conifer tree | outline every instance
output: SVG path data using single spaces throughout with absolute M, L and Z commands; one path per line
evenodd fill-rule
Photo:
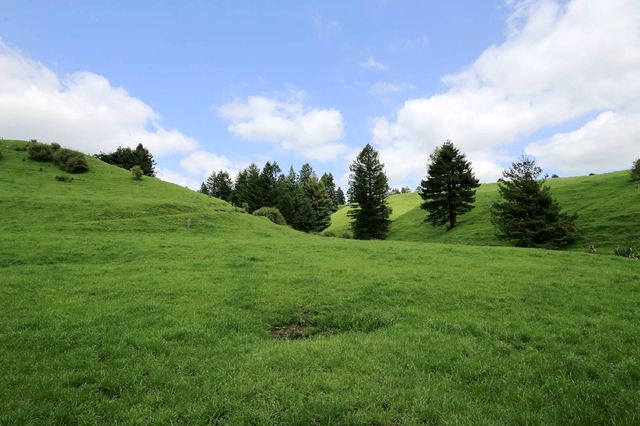
M 233 195 L 233 185 L 229 173 L 225 171 L 216 172 L 214 171 L 207 179 L 206 185 L 207 187 L 207 193 L 212 196 L 227 201 L 232 201 Z
M 343 191 L 339 186 L 336 190 L 336 197 L 337 203 L 338 205 L 342 205 L 346 204 L 345 195 Z
M 492 221 L 498 229 L 500 237 L 513 242 L 519 246 L 527 247 L 560 248 L 568 244 L 575 239 L 577 233 L 575 223 L 577 216 L 561 212 L 558 202 L 553 199 L 550 192 L 550 186 L 544 185 L 545 179 L 537 180 L 542 171 L 536 164 L 534 160 L 524 157 L 512 164 L 512 169 L 503 171 L 503 177 L 498 182 L 498 192 L 502 198 L 501 202 L 494 203 L 491 208 Z
M 203 194 L 208 195 L 208 188 L 205 182 L 202 182 L 199 192 Z
M 389 189 L 387 177 L 384 172 L 384 166 L 380 163 L 377 151 L 368 143 L 350 166 L 349 195 L 351 206 L 348 216 L 352 218 L 351 227 L 356 239 L 385 239 L 390 222 L 389 215 L 391 210 L 388 206 L 386 200 L 386 193 Z
M 337 211 L 338 203 L 336 188 L 333 176 L 331 173 L 324 173 L 320 179 L 320 182 L 324 185 L 331 199 L 331 206 L 332 212 Z
M 427 176 L 421 183 L 419 193 L 424 201 L 420 207 L 428 212 L 425 221 L 429 221 L 434 226 L 439 226 L 447 224 L 447 232 L 457 224 L 457 217 L 469 211 L 474 208 L 476 188 L 480 186 L 472 171 L 471 163 L 466 160 L 465 156 L 455 147 L 451 141 L 447 140 L 442 146 L 437 148 L 430 156 Z

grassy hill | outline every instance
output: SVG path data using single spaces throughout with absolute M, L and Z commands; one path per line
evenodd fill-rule
M 550 179 L 546 182 L 551 186 L 553 196 L 558 200 L 565 211 L 579 213 L 577 224 L 582 233 L 579 238 L 571 248 L 582 250 L 590 244 L 594 244 L 599 250 L 610 254 L 616 245 L 640 246 L 640 184 L 629 182 L 629 171 L 622 171 L 591 176 Z M 448 233 L 445 227 L 434 228 L 431 224 L 423 222 L 427 213 L 420 208 L 421 199 L 418 193 L 398 194 L 389 197 L 389 204 L 393 210 L 391 217 L 392 223 L 388 237 L 389 240 L 454 243 L 480 245 L 504 246 L 508 243 L 497 239 L 495 227 L 491 224 L 489 208 L 493 202 L 498 200 L 497 184 L 483 184 L 477 191 L 475 209 L 459 218 L 460 224 Z M 339 236 L 348 230 L 347 208 L 343 208 L 332 215 L 332 225 L 328 230 Z
M 133 180 L 128 172 L 90 158 L 91 171 L 64 183 L 53 178 L 64 173 L 49 165 L 23 160 L 27 153 L 13 149 L 23 143 L 0 141 L 0 360 L 0 424 L 140 423 L 169 424 L 388 424 L 603 423 L 638 424 L 640 399 L 640 262 L 624 258 L 586 253 L 391 241 L 357 241 L 306 235 L 236 211 L 225 203 L 156 179 Z

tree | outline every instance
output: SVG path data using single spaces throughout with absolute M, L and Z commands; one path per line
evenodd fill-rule
M 201 185 L 199 192 L 203 194 L 208 195 L 208 188 L 205 182 L 202 182 Z
M 134 151 L 128 147 L 118 147 L 115 152 L 109 153 L 104 153 L 96 154 L 95 157 L 107 163 L 129 170 L 136 165 L 140 166 L 145 176 L 155 176 L 155 161 L 149 151 L 142 144 L 138 144 Z
M 213 171 L 207 179 L 206 185 L 207 189 L 207 193 L 211 196 L 224 200 L 229 202 L 232 201 L 233 191 L 233 185 L 230 176 L 228 172 L 224 171 L 217 172 Z
M 337 203 L 338 205 L 342 205 L 346 204 L 345 195 L 343 191 L 339 186 L 336 190 L 336 197 Z
M 142 178 L 144 175 L 143 171 L 141 167 L 137 165 L 134 165 L 130 170 L 134 179 L 137 180 L 142 180 Z
M 336 188 L 333 175 L 330 173 L 324 173 L 320 179 L 320 181 L 326 189 L 331 199 L 331 206 L 332 212 L 337 211 L 338 201 L 336 192 Z
M 577 215 L 563 213 L 557 201 L 553 200 L 550 191 L 550 187 L 544 184 L 545 180 L 537 180 L 542 171 L 540 167 L 536 166 L 535 161 L 523 156 L 519 161 L 513 163 L 511 169 L 503 171 L 503 177 L 498 182 L 498 192 L 502 198 L 502 202 L 496 202 L 491 206 L 492 221 L 499 231 L 499 237 L 513 242 L 519 246 L 527 247 L 560 248 L 565 246 L 575 239 L 577 233 L 575 223 Z
M 390 222 L 389 215 L 391 210 L 387 204 L 385 195 L 389 188 L 387 178 L 384 172 L 384 165 L 379 161 L 378 152 L 368 143 L 350 166 L 349 195 L 351 206 L 348 216 L 352 218 L 351 227 L 354 233 L 354 238 L 361 239 L 385 239 Z
M 448 224 L 447 232 L 457 224 L 457 217 L 469 211 L 474 208 L 476 188 L 480 186 L 472 171 L 471 163 L 466 160 L 465 156 L 455 147 L 451 141 L 447 140 L 441 147 L 436 148 L 429 158 L 427 178 L 421 182 L 419 194 L 424 201 L 420 207 L 428 212 L 425 221 L 429 221 L 434 227 Z
M 260 174 L 259 184 L 260 188 L 260 203 L 261 207 L 276 207 L 276 186 L 281 170 L 276 162 L 271 163 L 267 161 Z
M 632 167 L 631 172 L 631 181 L 640 180 L 640 158 L 636 160 L 635 160 Z

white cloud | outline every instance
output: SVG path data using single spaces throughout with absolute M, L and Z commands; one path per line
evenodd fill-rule
M 542 1 L 514 2 L 514 11 L 508 22 L 507 39 L 503 44 L 487 48 L 472 65 L 463 71 L 443 78 L 448 91 L 426 98 L 412 99 L 405 102 L 392 119 L 382 117 L 375 120 L 372 131 L 373 141 L 381 147 L 381 155 L 390 173 L 398 178 L 418 177 L 424 174 L 424 165 L 430 152 L 449 137 L 472 159 L 481 178 L 486 180 L 498 178 L 498 150 L 538 131 L 602 111 L 611 111 L 617 118 L 619 111 L 626 111 L 617 121 L 610 117 L 608 127 L 626 126 L 624 152 L 629 152 L 634 133 L 637 141 L 640 135 L 635 127 L 624 124 L 640 117 L 632 106 L 640 96 L 640 4 L 635 0 L 612 0 L 605 2 L 575 0 L 565 3 Z M 526 151 L 539 154 L 543 167 L 549 159 L 540 147 L 552 147 L 556 149 L 558 170 L 585 173 L 593 170 L 593 165 L 578 166 L 579 161 L 572 160 L 580 146 L 587 147 L 586 136 L 605 126 L 599 122 L 570 135 L 560 135 L 551 142 L 538 142 Z M 611 168 L 628 167 L 626 158 L 604 163 Z M 600 151 L 605 151 L 603 138 L 593 138 L 591 143 L 598 144 Z M 570 138 L 573 150 L 556 148 L 561 145 L 566 147 Z
M 218 108 L 218 112 L 230 122 L 228 129 L 231 133 L 245 140 L 252 141 L 276 143 L 280 148 L 296 152 L 306 157 L 319 160 L 327 160 L 332 159 L 345 153 L 347 148 L 344 144 L 337 142 L 342 138 L 344 126 L 342 115 L 337 109 L 325 109 L 309 108 L 302 103 L 302 96 L 299 92 L 293 98 L 286 100 L 278 100 L 260 96 L 250 96 L 246 100 L 238 99 Z
M 372 69 L 380 71 L 387 71 L 391 68 L 389 66 L 376 60 L 373 56 L 369 56 L 367 60 L 360 63 L 360 66 L 367 69 Z
M 370 93 L 371 93 L 377 96 L 384 96 L 396 94 L 412 89 L 413 85 L 406 83 L 380 82 L 378 82 L 373 84 L 370 88 Z
M 568 174 L 582 174 L 588 172 L 604 172 L 613 170 L 630 168 L 633 160 L 640 158 L 640 114 L 639 110 L 619 112 L 607 111 L 600 114 L 594 119 L 575 131 L 557 134 L 548 139 L 536 142 L 528 146 L 525 151 L 528 155 L 535 156 L 543 166 L 560 170 Z
M 204 151 L 198 151 L 190 154 L 180 161 L 180 166 L 191 174 L 204 173 L 208 175 L 213 171 L 225 171 L 232 172 L 233 170 L 231 162 L 227 157 Z
M 325 18 L 316 12 L 314 15 L 314 20 L 316 32 L 320 38 L 326 38 L 339 31 L 340 29 L 340 25 L 338 21 L 334 19 Z
M 76 72 L 61 78 L 45 66 L 26 57 L 16 50 L 8 47 L 0 39 L 0 136 L 7 138 L 29 139 L 33 138 L 48 141 L 55 141 L 67 146 L 90 153 L 113 150 L 119 146 L 134 146 L 141 142 L 156 156 L 177 152 L 189 152 L 197 147 L 197 141 L 174 129 L 165 129 L 160 123 L 160 115 L 142 101 L 129 95 L 124 89 L 113 87 L 105 77 L 89 72 Z
M 156 177 L 161 180 L 177 184 L 178 185 L 189 188 L 193 190 L 199 190 L 202 181 L 198 181 L 191 177 L 186 176 L 183 174 L 164 168 L 156 168 Z

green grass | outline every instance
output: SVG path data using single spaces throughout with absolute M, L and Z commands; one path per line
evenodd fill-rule
M 640 185 L 636 182 L 630 182 L 628 170 L 598 175 L 547 180 L 552 189 L 552 193 L 565 211 L 578 213 L 579 238 L 570 248 L 577 250 L 583 250 L 592 243 L 600 252 L 611 254 L 614 247 L 618 245 L 640 247 Z M 425 222 L 426 212 L 419 207 L 422 201 L 418 193 L 392 195 L 388 199 L 393 211 L 391 216 L 392 222 L 387 239 L 392 240 L 480 245 L 505 246 L 509 244 L 497 238 L 495 228 L 490 221 L 490 207 L 493 202 L 498 200 L 497 184 L 484 184 L 477 191 L 475 207 L 472 211 L 459 217 L 460 222 L 457 227 L 447 233 L 446 227 L 435 227 Z M 348 208 L 343 208 L 332 215 L 332 225 L 328 230 L 339 236 L 348 229 L 349 223 L 347 215 Z
M 640 261 L 587 253 L 392 241 L 355 241 L 307 235 L 237 211 L 224 203 L 155 179 L 132 180 L 130 173 L 91 159 L 92 171 L 69 182 L 56 182 L 59 169 L 22 159 L 27 153 L 14 151 L 15 142 L 0 141 L 0 196 L 0 424 L 141 423 L 150 424 L 453 424 L 638 424 L 640 420 Z M 273 338 L 272 333 L 291 326 L 305 329 L 312 338 L 292 340 Z

